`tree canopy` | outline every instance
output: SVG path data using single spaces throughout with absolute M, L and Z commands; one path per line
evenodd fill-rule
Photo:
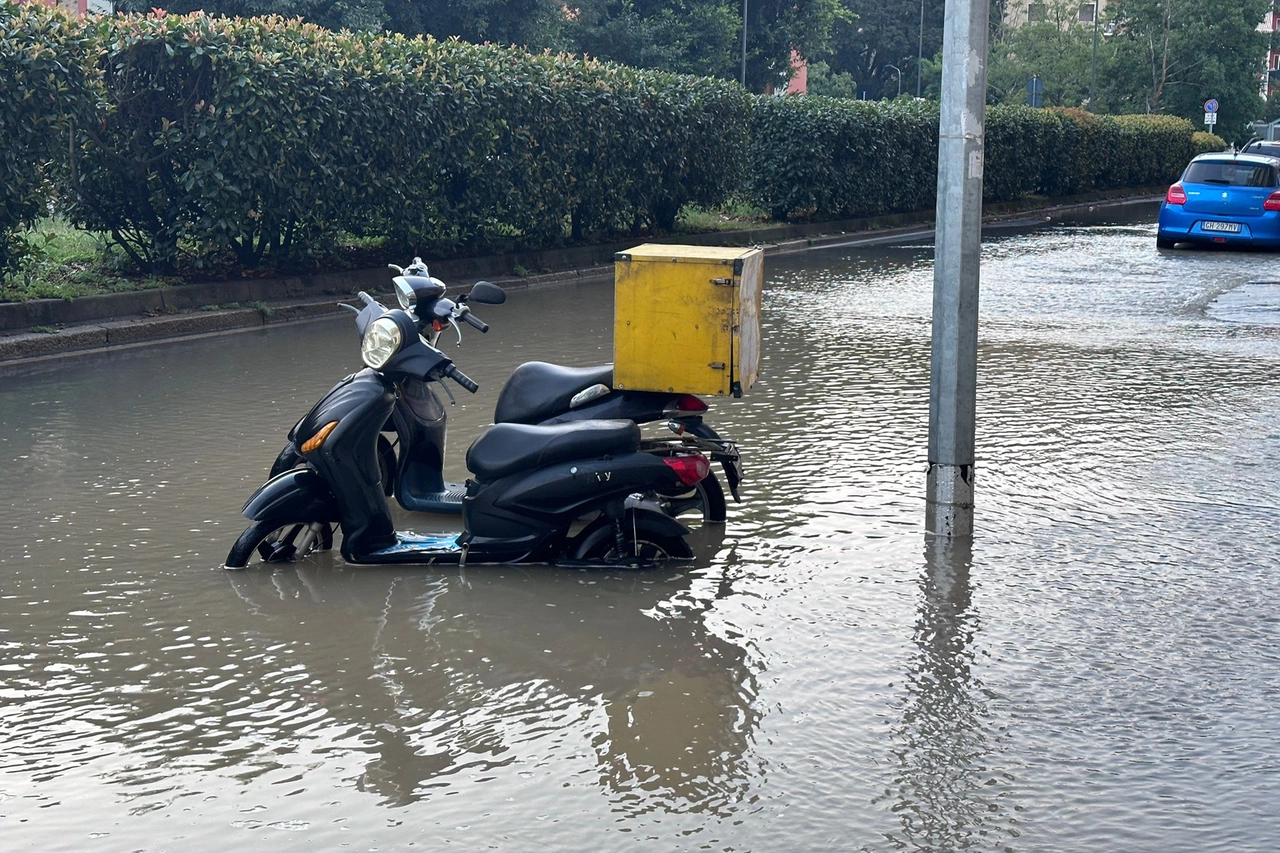
M 1237 138 L 1247 123 L 1262 116 L 1264 105 L 1258 86 L 1269 39 L 1256 28 L 1271 7 L 1270 0 L 1119 0 L 1110 12 L 1116 29 L 1113 36 L 1115 57 L 1108 79 L 1108 102 L 1113 111 L 1165 113 L 1186 117 L 1198 122 L 1203 116 L 1203 103 L 1211 97 L 1220 102 L 1218 133 L 1228 139 Z
M 533 50 L 555 49 L 636 66 L 738 80 L 741 73 L 743 6 L 741 0 L 472 0 L 464 5 L 452 0 L 343 0 L 334 4 L 317 0 L 121 0 L 120 9 L 144 12 L 156 6 L 177 14 L 198 10 L 224 16 L 278 15 L 301 18 L 328 28 L 373 31 L 387 29 L 401 33 L 525 46 Z M 830 51 L 837 23 L 851 19 L 843 0 L 749 0 L 747 7 L 747 86 L 757 92 L 784 82 L 790 76 L 792 51 L 809 60 L 820 58 Z
M 1023 103 L 1029 78 L 1042 79 L 1045 106 L 1084 106 L 1096 112 L 1172 114 L 1201 122 L 1203 102 L 1213 96 L 1221 105 L 1218 132 L 1232 139 L 1268 109 L 1257 91 L 1268 36 L 1255 30 L 1273 0 L 1114 0 L 1103 9 L 1095 47 L 1095 26 L 1079 22 L 1080 0 L 1041 0 L 1034 5 L 1043 13 L 1035 22 L 1006 27 L 1003 18 L 1006 0 L 991 0 L 989 103 Z M 122 0 L 120 7 L 142 12 L 156 5 L 177 13 L 198 9 L 229 16 L 275 14 L 306 19 L 331 29 L 381 30 L 555 50 L 649 68 L 737 80 L 742 72 L 743 0 L 469 0 L 339 0 Z M 938 94 L 945 0 L 748 0 L 746 82 L 751 91 L 760 92 L 786 84 L 793 51 L 811 64 L 814 92 L 872 99 Z

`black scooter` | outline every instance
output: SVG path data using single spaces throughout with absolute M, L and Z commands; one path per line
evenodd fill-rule
M 665 422 L 675 439 L 642 439 L 642 450 L 664 456 L 681 449 L 696 449 L 721 463 L 731 493 L 736 501 L 743 472 L 737 445 L 720 437 L 702 418 L 708 407 L 698 396 L 682 394 L 612 389 L 613 365 L 574 368 L 534 361 L 519 366 L 501 390 L 494 414 L 494 423 L 557 424 L 603 419 L 625 419 L 638 424 Z M 378 456 L 385 493 L 409 511 L 460 514 L 465 487 L 443 480 L 447 411 L 428 383 L 413 379 L 402 382 L 400 395 L 378 442 Z M 445 298 L 445 284 L 431 275 L 420 257 L 404 270 L 394 264 L 397 299 L 433 347 L 444 329 L 452 327 L 462 341 L 460 322 L 486 333 L 489 327 L 471 312 L 470 303 L 502 305 L 506 294 L 492 282 L 480 281 L 455 301 Z M 654 497 L 654 504 L 673 517 L 723 524 L 727 514 L 724 490 L 713 473 L 679 495 Z M 271 469 L 272 476 L 303 463 L 295 428 Z
M 348 562 L 442 564 L 552 562 L 574 564 L 642 566 L 669 559 L 691 559 L 687 528 L 635 496 L 679 494 L 708 475 L 710 462 L 700 452 L 681 450 L 662 455 L 641 451 L 639 426 L 626 420 L 596 420 L 557 425 L 498 424 L 488 429 L 467 451 L 467 467 L 472 473 L 462 501 L 464 531 L 459 535 L 419 535 L 395 530 L 380 478 L 377 440 L 406 383 L 452 380 L 473 393 L 479 387 L 420 336 L 417 321 L 404 310 L 389 310 L 362 292 L 363 308 L 355 310 L 365 368 L 339 382 L 296 426 L 293 433 L 307 465 L 277 474 L 255 492 L 242 511 L 253 522 L 231 547 L 225 566 L 242 569 L 252 561 L 289 561 L 332 545 L 335 524 L 343 530 L 341 553 Z

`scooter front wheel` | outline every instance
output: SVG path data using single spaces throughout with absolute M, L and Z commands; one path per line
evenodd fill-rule
M 228 569 L 243 569 L 252 564 L 271 563 L 286 563 L 304 559 L 315 552 L 331 549 L 333 544 L 333 526 L 326 522 L 294 522 L 282 524 L 277 520 L 264 520 L 253 523 L 241 534 L 229 552 L 224 565 Z

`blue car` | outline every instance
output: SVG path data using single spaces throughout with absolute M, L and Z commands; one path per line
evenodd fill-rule
M 1280 158 L 1251 153 L 1220 152 L 1200 155 L 1191 160 L 1179 181 L 1170 186 L 1160 210 L 1158 223 L 1157 248 L 1171 248 L 1180 243 L 1280 249 Z

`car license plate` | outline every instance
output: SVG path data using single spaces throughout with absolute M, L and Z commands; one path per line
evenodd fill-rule
M 1241 224 L 1229 222 L 1206 221 L 1202 223 L 1202 229 L 1206 231 L 1210 231 L 1232 233 L 1239 233 Z

